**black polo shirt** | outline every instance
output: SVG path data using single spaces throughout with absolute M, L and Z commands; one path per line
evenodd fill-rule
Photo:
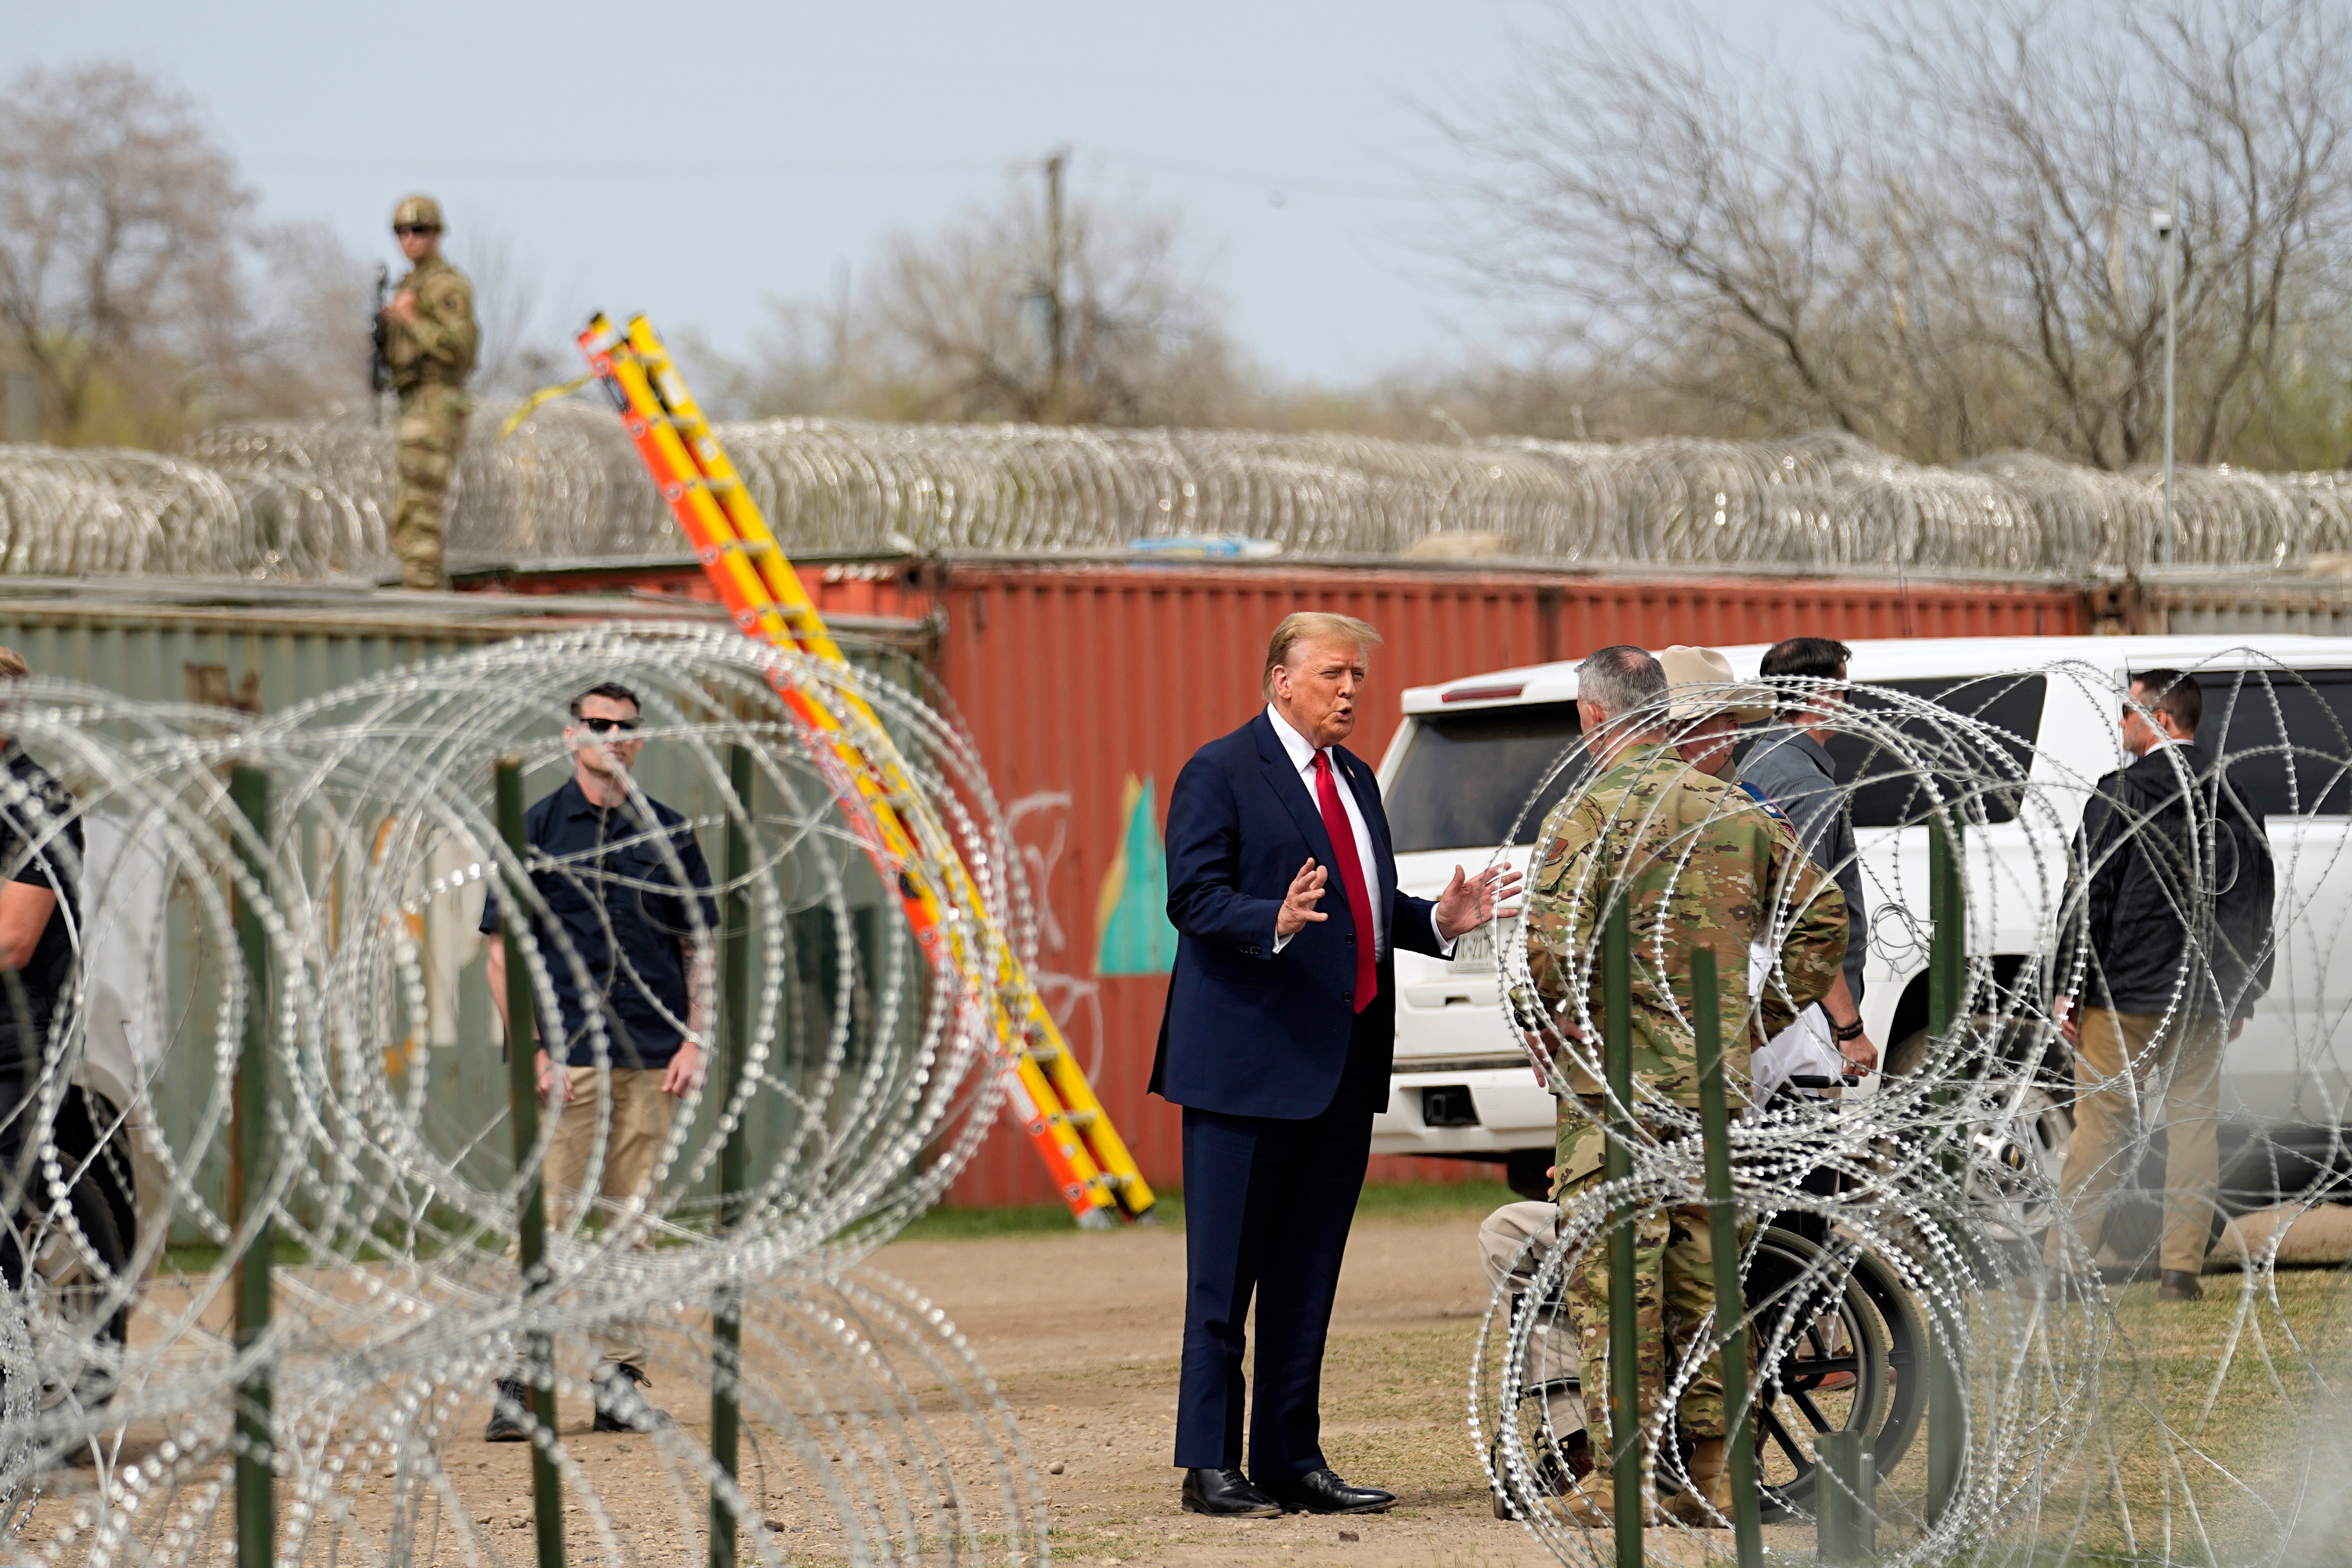
M 73 797 L 12 740 L 0 752 L 8 784 L 0 787 L 0 879 L 50 889 L 58 901 L 26 964 L 13 974 L 0 974 L 0 1073 L 16 1074 L 37 1064 L 73 985 L 80 917 L 78 883 L 84 848 L 83 831 Z
M 717 912 L 709 872 L 692 829 L 678 812 L 646 799 L 653 821 L 646 821 L 638 802 L 602 809 L 589 801 L 575 777 L 528 809 L 529 873 L 586 973 L 586 992 L 571 956 L 542 928 L 537 931 L 562 1017 L 540 1019 L 540 1039 L 571 1066 L 598 1066 L 598 1044 L 587 1020 L 601 1014 L 610 1066 L 663 1068 L 681 1047 L 690 1009 L 685 949 L 698 936 L 715 941 Z M 479 927 L 486 933 L 500 931 L 500 907 L 493 886 Z

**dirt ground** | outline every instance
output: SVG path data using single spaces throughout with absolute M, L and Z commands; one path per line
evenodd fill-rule
M 898 1243 L 876 1260 L 948 1308 L 999 1382 L 1037 1463 L 1051 1510 L 1056 1558 L 1088 1564 L 1327 1563 L 1359 1568 L 1480 1568 L 1552 1563 L 1550 1552 L 1518 1523 L 1496 1520 L 1467 1426 L 1466 1386 L 1474 1340 L 1489 1297 L 1475 1247 L 1480 1211 L 1358 1215 L 1324 1368 L 1324 1448 L 1341 1476 L 1395 1490 L 1400 1506 L 1379 1517 L 1213 1521 L 1181 1513 L 1171 1448 L 1183 1268 L 1181 1231 Z M 2267 1305 L 2243 1311 L 2235 1274 L 2213 1275 L 2201 1307 L 2162 1307 L 2150 1282 L 2117 1289 L 2114 1322 L 2147 1380 L 2097 1458 L 2117 1465 L 2143 1520 L 2182 1508 L 2189 1495 L 2163 1483 L 2164 1457 L 2138 1404 L 2161 1407 L 2178 1433 L 2196 1432 L 2206 1460 L 2245 1477 L 2252 1490 L 2200 1481 L 2195 1493 L 2221 1562 L 2268 1558 L 2284 1546 L 2294 1562 L 2352 1562 L 2352 1529 L 2321 1496 L 2342 1485 L 2346 1442 L 2295 1432 L 2297 1400 L 2280 1400 L 2264 1350 L 2216 1362 L 2223 1348 L 2268 1334 L 2291 1370 L 2294 1340 L 2333 1370 L 2352 1343 L 2352 1300 L 2342 1261 L 2352 1249 L 2352 1208 L 2304 1216 L 2301 1256 L 2266 1289 Z M 1646 1540 L 1652 1563 L 1728 1560 L 1730 1537 L 1664 1531 Z M 2095 1557 L 2126 1545 L 2095 1504 L 2093 1519 L 2051 1531 Z M 1809 1562 L 1816 1542 L 1810 1524 L 1766 1528 L 1768 1551 Z M 1925 1441 L 1918 1442 L 1888 1485 L 1916 1504 L 1925 1482 Z M 2269 1473 L 2281 1466 L 2337 1478 L 2315 1490 Z M 2332 1427 L 2341 1408 L 2325 1397 L 2303 1407 Z M 2291 1508 L 2304 1513 L 2292 1547 L 2275 1531 Z M 2107 1489 L 2096 1478 L 2074 1478 L 2089 1496 Z M 1607 1539 L 1592 1537 L 1593 1563 L 1606 1562 Z
M 1343 1477 L 1396 1490 L 1401 1505 L 1383 1516 L 1216 1521 L 1181 1512 L 1171 1450 L 1181 1325 L 1184 1238 L 1180 1226 L 899 1241 L 872 1260 L 946 1311 L 997 1384 L 1034 1460 L 1058 1562 L 1088 1564 L 1330 1564 L 1361 1568 L 1534 1568 L 1554 1559 L 1521 1525 L 1496 1520 L 1467 1426 L 1466 1384 L 1473 1343 L 1488 1299 L 1474 1244 L 1481 1208 L 1438 1206 L 1357 1216 L 1323 1380 L 1324 1447 Z M 2217 1275 L 2204 1307 L 2160 1310 L 2146 1284 L 2120 1294 L 2116 1327 L 2141 1355 L 2149 1380 L 2136 1394 L 2199 1435 L 2208 1458 L 2251 1477 L 2286 1463 L 2302 1476 L 2351 1474 L 2352 1431 L 2321 1453 L 2295 1432 L 2297 1401 L 2281 1403 L 2265 1356 L 2242 1354 L 2218 1383 L 2214 1348 L 2271 1334 L 2319 1350 L 2331 1372 L 2352 1338 L 2352 1276 L 2329 1268 L 2281 1274 L 2266 1308 L 2242 1312 L 2235 1276 Z M 587 1434 L 587 1411 L 567 1405 L 560 1430 L 575 1468 L 567 1510 L 568 1561 L 698 1565 L 706 1559 L 704 1487 L 692 1465 L 709 1444 L 709 1406 L 697 1374 L 664 1369 L 655 1391 L 683 1424 L 670 1440 Z M 530 1558 L 529 1449 L 478 1442 L 487 1389 L 448 1387 L 441 1415 L 442 1513 L 413 1560 L 519 1568 Z M 748 1440 L 766 1447 L 756 1500 L 789 1562 L 846 1562 L 829 1505 L 771 1426 Z M 2113 1425 L 2101 1455 L 2143 1515 L 2176 1507 L 2169 1446 L 2141 1421 Z M 51 1563 L 97 1562 L 92 1537 L 56 1534 L 94 1502 L 92 1472 L 68 1467 L 47 1476 L 20 1540 L 54 1542 Z M 398 1480 L 380 1446 L 354 1458 L 347 1518 L 353 1562 L 375 1559 Z M 197 1565 L 226 1563 L 234 1551 L 220 1518 L 179 1549 Z M 1698 1537 L 1671 1534 L 1650 1540 L 1653 1562 L 1696 1562 L 1706 1554 Z M 1803 1561 L 1814 1546 L 1810 1525 L 1767 1528 L 1767 1546 Z M 986 1464 L 964 1432 L 951 1458 L 962 1485 L 987 1489 Z M 2259 1498 L 2206 1487 L 2200 1505 L 2272 1516 Z M 166 1430 L 129 1432 L 124 1458 L 163 1453 Z M 2263 1520 L 2215 1517 L 2227 1534 L 2270 1540 Z M 1917 1448 L 1889 1484 L 1906 1496 L 1923 1484 Z M 159 1501 L 173 1512 L 204 1489 L 197 1477 Z M 951 1413 L 945 1390 L 915 1388 L 925 1411 Z M 2322 1561 L 2345 1561 L 2331 1515 Z M 2269 1491 L 2302 1496 L 2310 1482 L 2290 1477 Z M 2102 1524 L 2078 1544 L 2111 1549 Z M 2326 1398 L 2302 1415 L 2339 1413 Z
M 1181 1231 L 1143 1228 L 1118 1235 L 905 1242 L 885 1248 L 876 1262 L 946 1306 L 980 1352 L 1018 1416 L 1052 1509 L 1056 1557 L 1085 1563 L 1344 1563 L 1355 1568 L 1455 1568 L 1551 1563 L 1550 1555 L 1517 1524 L 1493 1519 L 1484 1476 L 1465 1424 L 1470 1347 L 1489 1295 L 1475 1252 L 1476 1213 L 1359 1218 L 1341 1282 L 1324 1381 L 1324 1449 L 1341 1476 L 1396 1491 L 1401 1504 L 1386 1515 L 1340 1519 L 1299 1515 L 1263 1521 L 1211 1520 L 1181 1512 L 1171 1457 L 1184 1266 Z
M 1343 1563 L 1354 1568 L 1529 1568 L 1553 1560 L 1518 1524 L 1496 1521 L 1465 1423 L 1469 1350 L 1488 1296 L 1474 1247 L 1478 1209 L 1358 1217 L 1324 1373 L 1325 1448 L 1341 1475 L 1397 1491 L 1401 1506 L 1381 1517 L 1213 1521 L 1181 1512 L 1171 1456 L 1181 1334 L 1184 1237 L 1181 1227 L 897 1242 L 871 1261 L 945 1309 L 1000 1388 L 1038 1470 L 1056 1562 L 1085 1564 Z M 686 1481 L 656 1440 L 588 1433 L 585 1409 L 566 1407 L 559 1430 L 595 1501 L 569 1494 L 567 1558 L 576 1563 L 606 1560 L 593 1521 L 610 1521 L 625 1561 L 696 1568 L 706 1555 L 699 1482 Z M 475 1441 L 488 1404 L 467 1391 L 447 1425 L 440 1468 L 488 1563 L 518 1568 L 530 1557 L 529 1448 Z M 843 1560 L 824 1504 L 786 1456 L 759 1488 L 763 1514 L 793 1562 Z M 96 1475 L 86 1465 L 51 1471 L 26 1521 L 27 1541 L 40 1542 L 91 1508 Z M 396 1480 L 379 1458 L 361 1462 L 349 1493 L 358 1536 L 379 1543 Z M 656 1392 L 681 1421 L 681 1443 L 698 1450 L 709 1441 L 707 1397 L 661 1373 Z M 224 1513 L 186 1549 L 194 1563 L 226 1563 L 233 1552 Z M 169 1431 L 142 1425 L 125 1434 L 125 1460 L 168 1453 Z M 417 1561 L 461 1561 L 473 1554 L 446 1530 L 417 1543 Z M 963 1484 L 988 1486 L 981 1457 L 959 1442 Z M 84 1527 L 51 1561 L 79 1562 L 94 1543 Z

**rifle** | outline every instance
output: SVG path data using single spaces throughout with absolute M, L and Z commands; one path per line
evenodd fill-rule
M 376 404 L 377 419 L 381 418 L 380 395 L 389 384 L 390 377 L 387 359 L 386 327 L 384 314 L 390 280 L 388 267 L 380 262 L 376 269 L 374 290 L 374 312 L 372 318 L 372 338 L 373 349 L 370 365 L 370 386 Z

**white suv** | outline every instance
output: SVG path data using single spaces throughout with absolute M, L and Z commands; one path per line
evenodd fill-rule
M 2001 813 L 1973 834 L 1968 861 L 1972 945 L 2004 989 L 2033 984 L 2057 900 L 2048 871 L 2080 816 L 2080 789 L 2123 763 L 2116 721 L 2130 672 L 2175 667 L 2197 673 L 2207 695 L 2202 741 L 2229 753 L 2234 787 L 2264 819 L 2279 868 L 2278 959 L 2271 992 L 2224 1060 L 2224 1114 L 2279 1129 L 2267 1170 L 2307 1145 L 2329 1180 L 2352 1079 L 2334 1036 L 2352 990 L 2352 638 L 2265 636 L 1888 640 L 1854 643 L 1850 678 L 1967 711 L 2015 737 L 2011 754 L 2040 791 L 2025 822 Z M 1433 897 L 1457 862 L 1474 868 L 1504 852 L 1524 869 L 1541 818 L 1570 783 L 1567 770 L 1530 805 L 1538 781 L 1577 738 L 1575 666 L 1562 662 L 1483 675 L 1404 693 L 1404 718 L 1379 773 L 1403 889 Z M 1513 1186 L 1539 1194 L 1551 1154 L 1554 1108 L 1502 1016 L 1492 937 L 1485 931 L 1462 942 L 1452 963 L 1399 952 L 1396 1058 L 1390 1105 L 1374 1125 L 1373 1152 L 1504 1161 Z M 1924 906 L 1927 839 L 1907 780 L 1864 781 L 1852 798 L 1856 843 L 1870 907 L 1864 1019 L 1895 1069 L 1923 1037 L 1927 1017 Z M 2055 1173 L 2070 1121 L 2054 1100 L 2024 1108 L 2019 1152 Z M 1725 648 L 1738 679 L 1755 677 L 1764 645 Z M 1843 738 L 1830 747 L 1846 781 L 1863 763 L 1864 742 Z M 2275 1169 L 2272 1178 L 2286 1192 L 2308 1185 L 2312 1171 Z M 2064 1069 L 2054 1034 L 2046 1031 L 2053 1071 Z M 1516 818 L 1518 843 L 1503 849 Z M 1521 940 L 1515 922 L 1499 940 Z

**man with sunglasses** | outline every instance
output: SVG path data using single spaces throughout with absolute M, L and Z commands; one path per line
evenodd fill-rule
M 629 1247 L 649 1250 L 653 1237 L 645 1212 L 653 1204 L 678 1100 L 700 1088 L 711 1002 L 716 910 L 709 870 L 691 827 L 679 813 L 632 788 L 629 773 L 641 749 L 639 700 L 626 687 L 607 681 L 575 698 L 563 736 L 575 762 L 572 777 L 526 813 L 530 875 L 548 913 L 534 933 L 556 1007 L 541 1020 L 536 1068 L 541 1099 L 560 1105 L 543 1171 L 551 1229 L 583 1223 L 590 1205 L 604 1214 L 607 1241 L 625 1232 Z M 642 1331 L 619 1319 L 604 1324 L 593 1388 L 594 1431 L 649 1431 L 670 1419 L 636 1392 L 647 1383 Z M 526 1387 L 518 1376 L 499 1380 L 487 1441 L 526 1441 Z M 496 894 L 487 900 L 480 929 L 488 935 L 487 979 L 503 1024 L 507 1021 L 506 948 Z
M 391 532 L 404 587 L 432 590 L 448 586 L 444 559 L 444 516 L 448 486 L 462 444 L 469 403 L 463 387 L 478 359 L 478 335 L 469 281 L 438 252 L 444 220 L 436 199 L 414 195 L 399 202 L 394 216 L 394 232 L 411 267 L 383 312 L 385 363 L 399 397 L 397 437 L 398 493 Z
M 2216 1218 L 2221 1062 L 2225 1044 L 2238 1038 L 2273 977 L 2275 868 L 2264 826 L 2232 789 L 2224 769 L 2196 738 L 2205 712 L 2201 686 L 2194 674 L 2165 668 L 2134 674 L 2120 709 L 2119 742 L 2129 764 L 2103 777 L 2089 797 L 2070 854 L 2056 1022 L 2074 1052 L 2074 1123 L 2062 1173 L 2060 1217 L 2045 1237 L 2045 1264 L 2056 1270 L 2084 1251 L 2097 1267 L 2135 1274 L 2145 1260 L 2126 1257 L 2103 1232 L 2114 1194 L 2143 1170 L 2147 1143 L 2164 1134 L 2163 1229 L 2158 1245 L 2159 1300 L 2201 1301 L 2200 1275 Z

